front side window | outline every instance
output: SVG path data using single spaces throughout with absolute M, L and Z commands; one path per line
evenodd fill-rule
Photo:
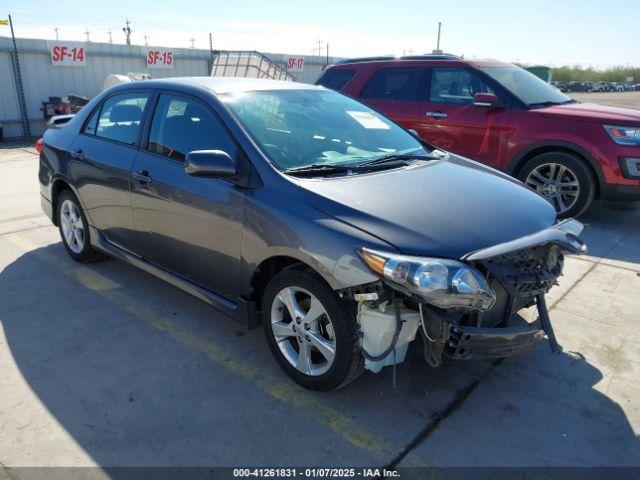
M 473 104 L 473 98 L 476 93 L 495 93 L 489 86 L 470 70 L 459 68 L 434 68 L 431 81 L 429 100 L 432 102 L 447 103 L 461 105 Z
M 518 67 L 511 65 L 503 66 L 480 67 L 481 70 L 491 77 L 524 102 L 531 106 L 568 103 L 573 102 L 571 98 L 538 77 L 527 71 Z
M 403 67 L 401 68 L 387 68 L 378 70 L 366 84 L 361 93 L 362 98 L 383 100 L 414 101 L 419 99 L 420 85 L 424 83 L 422 79 L 425 70 L 421 68 L 411 67 Z
M 337 165 L 356 164 L 392 154 L 405 154 L 428 155 L 421 143 L 409 133 L 385 117 L 357 101 L 333 91 L 320 89 L 256 91 L 220 95 L 222 99 L 270 158 L 276 166 L 282 169 L 289 169 L 318 164 Z
M 149 93 L 132 92 L 123 94 L 111 96 L 103 104 L 95 133 L 96 136 L 109 139 L 129 145 L 135 145 L 140 131 L 140 125 L 143 117 L 143 113 L 150 97 Z
M 159 99 L 154 114 L 151 126 L 148 149 L 152 152 L 166 156 L 183 162 L 189 152 L 200 150 L 222 150 L 226 152 L 233 158 L 235 157 L 235 145 L 222 125 L 208 108 L 200 102 L 192 98 L 166 94 L 162 94 Z

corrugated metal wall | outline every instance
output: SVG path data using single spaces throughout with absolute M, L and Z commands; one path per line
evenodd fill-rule
M 34 39 L 17 39 L 25 96 L 32 134 L 37 135 L 43 133 L 45 124 L 42 109 L 42 101 L 46 101 L 49 96 L 62 96 L 74 94 L 91 98 L 100 92 L 104 80 L 108 74 L 125 74 L 131 72 L 141 72 L 148 73 L 154 78 L 185 76 L 209 76 L 210 51 L 206 50 L 188 49 L 174 49 L 174 67 L 170 69 L 148 69 L 146 62 L 146 51 L 152 47 L 121 45 L 104 43 L 62 42 Z M 4 136 L 8 138 L 22 135 L 19 108 L 10 57 L 12 49 L 11 38 L 0 37 L 0 124 L 4 129 Z M 86 66 L 53 66 L 50 55 L 51 47 L 53 43 L 76 44 L 86 47 Z M 304 72 L 294 73 L 298 81 L 312 83 L 317 80 L 326 61 L 323 57 L 304 56 L 305 60 Z M 283 67 L 288 54 L 265 54 Z

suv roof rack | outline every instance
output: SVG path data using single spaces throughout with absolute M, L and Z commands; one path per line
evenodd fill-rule
M 452 54 L 425 54 L 421 55 L 395 56 L 390 55 L 384 56 L 363 57 L 339 60 L 335 64 L 348 64 L 352 63 L 376 61 L 397 60 L 458 60 L 462 58 Z

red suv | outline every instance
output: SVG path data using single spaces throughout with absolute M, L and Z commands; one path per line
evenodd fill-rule
M 594 199 L 611 200 L 640 200 L 640 111 L 636 110 L 579 103 L 527 71 L 511 64 L 486 60 L 469 60 L 449 55 L 426 55 L 406 57 L 379 57 L 346 60 L 328 67 L 317 83 L 356 98 L 417 133 L 422 139 L 441 148 L 476 160 L 517 177 L 551 202 L 560 216 L 578 216 L 586 210 Z

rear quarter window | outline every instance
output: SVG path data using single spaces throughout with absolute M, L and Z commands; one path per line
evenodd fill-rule
M 317 84 L 333 90 L 339 90 L 352 78 L 355 73 L 355 70 L 332 69 L 325 72 L 317 82 Z
M 414 101 L 419 100 L 421 96 L 421 91 L 425 83 L 425 69 L 418 67 L 400 67 L 396 68 L 384 68 L 376 71 L 361 91 L 361 98 L 385 100 Z

